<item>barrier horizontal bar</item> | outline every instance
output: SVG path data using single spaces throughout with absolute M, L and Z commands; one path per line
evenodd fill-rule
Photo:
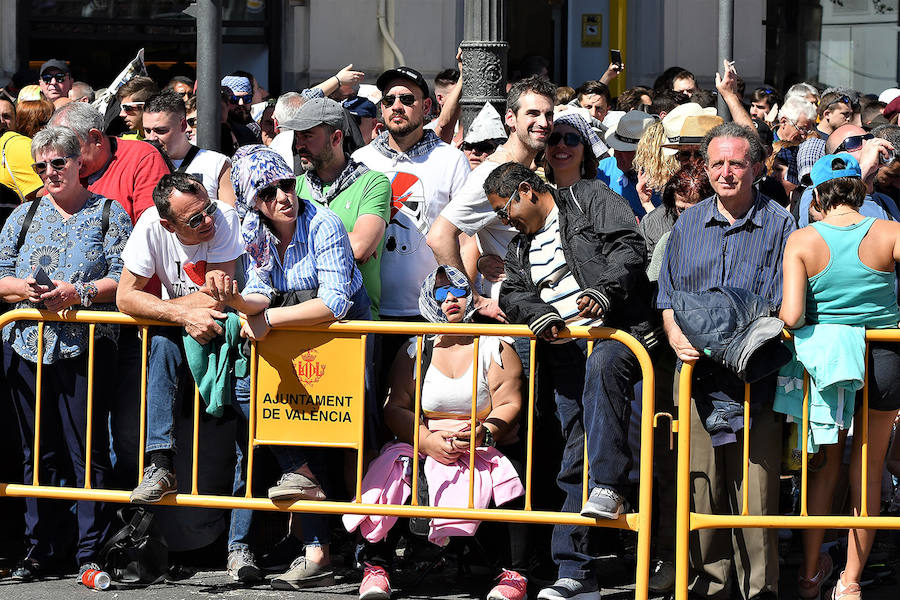
M 714 515 L 698 513 L 691 513 L 690 518 L 691 530 L 718 528 L 782 528 L 817 529 L 900 529 L 900 517 L 892 516 L 855 516 L 826 515 L 814 516 L 790 515 L 750 515 L 742 516 Z
M 353 514 L 410 517 L 453 518 L 492 521 L 544 524 L 564 524 L 593 526 L 638 531 L 638 513 L 631 513 L 614 520 L 597 520 L 581 516 L 577 513 L 569 513 L 546 511 L 529 511 L 505 509 L 472 509 L 464 508 L 370 504 L 334 501 L 302 501 L 275 503 L 267 498 L 182 494 L 173 494 L 165 497 L 155 505 L 185 506 L 228 509 L 235 508 L 258 510 L 300 512 L 327 514 Z M 106 502 L 129 503 L 130 491 L 56 487 L 0 483 L 0 496 L 102 501 Z
M 264 445 L 287 446 L 310 447 L 326 448 L 349 449 L 354 450 L 358 449 L 359 445 L 351 442 L 326 442 L 308 441 L 267 440 L 256 438 L 253 444 L 255 448 Z

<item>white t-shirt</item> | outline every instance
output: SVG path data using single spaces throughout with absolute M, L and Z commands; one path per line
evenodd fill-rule
M 290 130 L 286 130 L 279 133 L 275 136 L 269 146 L 270 149 L 280 154 L 290 168 L 294 168 L 294 157 L 293 153 L 294 145 L 294 131 Z
M 164 299 L 171 299 L 187 295 L 196 291 L 204 284 L 207 264 L 227 262 L 235 259 L 243 254 L 244 249 L 240 234 L 240 225 L 236 211 L 226 204 L 216 201 L 218 209 L 214 216 L 216 231 L 211 241 L 193 245 L 183 245 L 174 233 L 170 232 L 161 226 L 158 212 L 155 206 L 147 209 L 138 220 L 122 253 L 123 266 L 135 275 L 148 278 L 157 275 L 161 281 Z
M 418 299 L 421 285 L 427 275 L 437 267 L 432 251 L 426 244 L 425 237 L 431 225 L 447 204 L 462 188 L 471 168 L 464 154 L 456 148 L 441 142 L 425 155 L 410 158 L 404 152 L 389 159 L 371 145 L 358 149 L 352 157 L 374 170 L 384 173 L 391 182 L 392 192 L 390 219 L 385 234 L 385 243 L 381 262 L 382 294 L 379 314 L 383 316 L 414 316 L 419 314 Z
M 230 163 L 228 157 L 223 154 L 213 151 L 201 148 L 185 170 L 185 173 L 201 177 L 204 186 L 210 199 L 218 199 L 219 178 L 225 165 Z M 175 160 L 171 159 L 173 164 L 176 168 L 180 168 L 184 159 Z
M 483 185 L 487 178 L 502 163 L 486 160 L 469 173 L 465 184 L 462 189 L 444 209 L 440 214 L 465 234 L 476 237 L 482 255 L 495 254 L 502 259 L 506 255 L 508 244 L 516 235 L 515 229 L 502 223 L 497 217 L 484 192 Z M 482 278 L 481 283 L 481 291 L 483 295 L 495 298 L 499 295 L 499 285 Z

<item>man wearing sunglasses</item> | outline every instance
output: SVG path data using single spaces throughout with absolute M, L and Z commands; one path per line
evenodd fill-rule
M 867 185 L 867 194 L 859 212 L 864 216 L 900 221 L 900 210 L 889 196 L 874 191 L 874 184 L 877 173 L 882 167 L 882 159 L 886 160 L 894 155 L 895 148 L 888 140 L 874 137 L 860 127 L 853 125 L 844 125 L 833 132 L 826 141 L 826 155 L 841 152 L 847 152 L 854 156 L 860 164 L 863 180 Z M 822 218 L 821 214 L 812 205 L 812 188 L 808 188 L 800 198 L 798 226 L 803 227 Z
M 504 277 L 503 257 L 509 243 L 515 235 L 515 230 L 497 218 L 484 191 L 484 182 L 495 169 L 505 162 L 513 161 L 532 169 L 537 154 L 545 148 L 551 132 L 556 87 L 544 78 L 533 76 L 514 83 L 508 92 L 505 120 L 510 132 L 503 144 L 469 174 L 466 184 L 455 200 L 443 210 L 428 235 L 428 242 L 439 264 L 448 264 L 467 274 L 473 282 L 482 273 L 480 294 L 473 285 L 473 302 L 482 315 L 505 322 L 505 316 L 499 307 L 498 301 L 500 284 Z M 481 249 L 472 242 L 467 248 L 465 262 L 460 252 L 459 237 L 461 232 L 476 239 Z
M 174 467 L 175 435 L 173 411 L 180 378 L 188 376 L 181 337 L 184 332 L 203 345 L 224 331 L 215 319 L 224 319 L 223 305 L 206 293 L 208 277 L 234 276 L 235 261 L 243 252 L 238 215 L 232 207 L 209 198 L 203 185 L 184 172 L 164 175 L 153 192 L 154 207 L 147 210 L 139 220 L 122 253 L 123 268 L 116 299 L 119 311 L 133 316 L 176 323 L 184 328 L 164 327 L 151 330 L 147 399 L 148 411 L 146 450 L 149 459 L 142 480 L 132 493 L 131 501 L 137 503 L 153 503 L 177 490 Z M 166 300 L 146 291 L 147 285 L 154 276 L 158 278 L 166 293 Z
M 39 85 L 42 92 L 45 97 L 53 103 L 58 99 L 67 97 L 68 93 L 72 86 L 73 82 L 69 67 L 65 61 L 57 59 L 51 59 L 42 64 L 40 71 L 40 76 Z
M 158 92 L 158 88 L 155 82 L 149 77 L 135 77 L 127 82 L 116 92 L 120 105 L 120 115 L 128 128 L 129 132 L 122 135 L 122 139 L 129 139 L 144 140 L 143 118 L 144 106 L 147 99 Z
M 819 121 L 817 131 L 820 138 L 825 140 L 839 128 L 850 123 L 855 111 L 858 110 L 858 100 L 847 94 L 837 91 L 833 91 L 823 95 L 818 106 Z

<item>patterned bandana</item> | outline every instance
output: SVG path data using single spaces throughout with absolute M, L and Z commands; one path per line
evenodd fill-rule
M 305 175 L 308 188 L 314 200 L 325 206 L 330 206 L 331 201 L 335 199 L 339 194 L 348 188 L 360 177 L 370 170 L 368 167 L 361 163 L 356 162 L 351 158 L 347 157 L 347 163 L 344 169 L 338 176 L 326 193 L 322 191 L 324 186 L 321 180 L 314 171 L 307 171 Z
M 582 116 L 576 113 L 568 112 L 561 114 L 555 118 L 554 125 L 563 124 L 570 126 L 579 131 L 582 138 L 591 148 L 596 158 L 601 158 L 604 154 L 608 152 L 609 148 L 589 125 Z
M 221 81 L 221 85 L 229 88 L 233 94 L 252 94 L 252 89 L 251 84 L 248 78 L 239 76 L 226 76 Z
M 405 155 L 410 158 L 414 158 L 426 155 L 443 142 L 432 130 L 428 129 L 424 131 L 423 138 L 407 151 Z M 388 158 L 393 158 L 400 154 L 398 151 L 390 147 L 388 143 L 389 131 L 384 131 L 371 142 L 374 148 Z
M 452 286 L 469 290 L 463 322 L 470 322 L 475 312 L 475 307 L 472 301 L 471 290 L 467 277 L 454 267 L 447 265 L 440 265 L 425 278 L 420 291 L 419 304 L 420 314 L 432 323 L 447 323 L 448 319 L 441 309 L 441 303 L 434 297 L 435 283 L 437 274 L 443 270 Z
M 237 200 L 236 207 L 242 217 L 241 236 L 254 268 L 261 272 L 269 271 L 271 267 L 270 247 L 275 243 L 274 234 L 263 224 L 256 207 L 256 196 L 258 191 L 281 180 L 294 178 L 293 171 L 279 154 L 263 145 L 241 146 L 232 158 L 231 180 Z

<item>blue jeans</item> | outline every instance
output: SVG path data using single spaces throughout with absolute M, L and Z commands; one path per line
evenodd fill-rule
M 233 492 L 234 496 L 243 496 L 246 489 L 246 465 L 248 434 L 248 424 L 250 404 L 250 376 L 236 380 L 235 392 L 235 410 L 242 419 L 238 427 L 236 442 L 236 460 Z M 301 447 L 289 446 L 269 446 L 282 472 L 292 472 L 315 459 L 316 451 Z M 307 513 L 298 513 L 302 527 L 304 543 L 308 545 L 326 545 L 330 543 L 330 534 L 327 516 Z M 253 511 L 248 509 L 233 509 L 231 513 L 231 522 L 229 531 L 228 548 L 229 552 L 237 549 L 249 547 L 249 535 L 252 519 Z
M 150 351 L 148 363 L 147 402 L 147 437 L 145 449 L 148 452 L 167 450 L 175 451 L 174 409 L 179 388 L 179 381 L 189 374 L 186 363 L 182 340 L 183 329 L 176 327 L 150 328 Z
M 616 488 L 626 483 L 631 457 L 627 442 L 627 432 L 633 388 L 640 374 L 638 362 L 623 344 L 612 341 L 597 341 L 591 355 L 586 359 L 586 342 L 579 340 L 567 343 L 551 345 L 539 341 L 538 364 L 542 390 L 552 391 L 565 443 L 557 480 L 558 487 L 565 493 L 563 512 L 580 512 L 582 504 L 583 452 L 586 428 L 587 436 L 590 479 L 592 486 L 603 485 Z M 554 560 L 559 566 L 559 577 L 583 580 L 593 576 L 597 556 L 595 528 L 570 525 L 556 525 L 552 533 L 551 552 Z

